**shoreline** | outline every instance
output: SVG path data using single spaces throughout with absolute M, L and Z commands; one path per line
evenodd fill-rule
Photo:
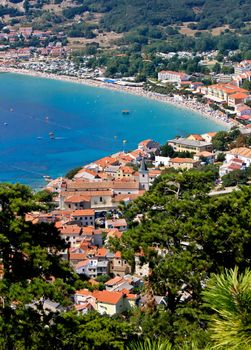
M 204 118 L 212 120 L 214 122 L 223 126 L 227 129 L 229 129 L 235 124 L 227 120 L 227 116 L 223 116 L 221 112 L 212 110 L 211 108 L 205 105 L 193 100 L 177 100 L 177 98 L 148 91 L 143 90 L 143 88 L 139 87 L 132 87 L 113 84 L 107 83 L 100 81 L 89 79 L 74 77 L 63 75 L 59 75 L 55 74 L 15 68 L 4 68 L 0 67 L 0 72 L 12 73 L 17 74 L 21 74 L 35 77 L 51 79 L 61 81 L 81 84 L 86 86 L 109 89 L 115 91 L 127 93 L 137 96 L 153 100 L 171 105 L 176 108 L 180 108 L 195 112 L 195 113 Z

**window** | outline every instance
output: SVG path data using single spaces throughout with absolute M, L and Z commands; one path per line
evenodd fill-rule
M 101 203 L 103 199 L 101 198 L 103 197 L 100 197 L 100 201 Z
M 145 177 L 144 173 L 143 175 L 142 173 L 142 177 Z
M 86 220 L 89 218 L 85 217 L 85 221 Z

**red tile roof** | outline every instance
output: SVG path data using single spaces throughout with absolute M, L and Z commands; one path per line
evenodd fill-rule
M 97 302 L 101 303 L 105 303 L 115 305 L 123 298 L 123 293 L 121 292 L 108 291 L 104 290 L 105 291 L 95 291 L 93 292 L 93 296 L 96 298 Z
M 60 233 L 63 235 L 81 235 L 82 231 L 82 228 L 76 225 L 67 225 L 65 226 L 60 229 Z
M 78 209 L 80 210 L 75 210 L 72 212 L 72 216 L 93 216 L 95 215 L 95 211 L 92 209 Z
M 125 281 L 122 277 L 118 276 L 114 277 L 116 278 L 111 279 L 106 282 L 105 281 L 105 285 L 107 285 L 112 286 L 122 282 Z

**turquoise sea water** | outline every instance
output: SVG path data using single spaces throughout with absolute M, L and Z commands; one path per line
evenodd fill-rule
M 147 138 L 152 138 L 162 143 L 171 138 L 180 135 L 184 136 L 190 133 L 200 133 L 221 130 L 221 126 L 192 112 L 162 103 L 120 92 L 99 88 L 89 87 L 77 84 L 47 79 L 30 77 L 16 74 L 2 73 L 0 77 L 0 181 L 21 182 L 36 187 L 43 185 L 43 175 L 49 175 L 54 177 L 63 175 L 70 169 L 76 166 L 83 165 L 97 159 L 123 149 L 123 140 L 127 140 L 125 147 L 126 151 L 136 148 L 138 142 Z M 120 112 L 124 109 L 130 110 L 130 115 L 124 115 Z M 50 138 L 49 133 L 54 133 L 55 139 Z

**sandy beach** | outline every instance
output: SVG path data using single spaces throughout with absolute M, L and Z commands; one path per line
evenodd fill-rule
M 180 96 L 173 96 L 173 97 L 152 92 L 143 90 L 143 87 L 136 87 L 124 86 L 115 84 L 107 83 L 100 81 L 91 79 L 87 79 L 62 75 L 59 75 L 35 71 L 23 69 L 8 68 L 4 68 L 0 67 L 0 72 L 5 72 L 21 74 L 37 77 L 52 79 L 81 84 L 90 86 L 104 88 L 124 92 L 143 97 L 155 100 L 161 102 L 170 104 L 178 108 L 183 108 L 190 110 L 199 114 L 206 118 L 208 118 L 221 125 L 228 129 L 235 125 L 233 122 L 229 121 L 226 115 L 219 111 L 215 111 L 208 106 L 191 99 L 184 99 Z

